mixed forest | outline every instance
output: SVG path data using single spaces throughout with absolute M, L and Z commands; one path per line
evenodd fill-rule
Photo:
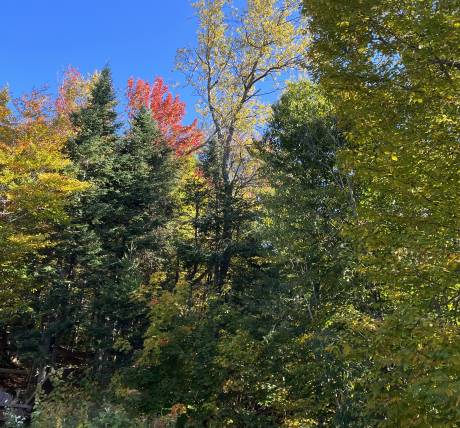
M 133 78 L 127 82 L 124 96 L 116 95 L 109 67 L 85 76 L 75 68 L 68 68 L 55 95 L 38 90 L 14 99 L 6 87 L 0 91 L 0 407 L 3 423 L 8 427 L 116 428 L 143 427 L 287 427 L 460 427 L 460 258 L 459 254 L 460 4 L 455 0 L 247 0 L 239 10 L 231 0 L 197 0 L 194 5 L 199 25 L 193 47 L 178 50 L 177 66 L 200 101 L 194 123 L 185 122 L 185 103 L 158 77 L 152 81 Z

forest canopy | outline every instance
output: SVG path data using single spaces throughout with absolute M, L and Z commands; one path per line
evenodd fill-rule
M 126 82 L 125 97 L 116 96 L 110 66 L 86 76 L 71 66 L 63 76 L 56 95 L 37 90 L 14 99 L 6 86 L 0 92 L 0 415 L 7 427 L 288 427 L 457 427 L 460 423 L 460 258 L 459 254 L 460 6 L 456 1 L 274 0 L 200 0 L 193 3 L 199 24 L 194 48 L 178 49 L 177 68 L 200 99 L 195 121 L 187 122 L 182 98 L 159 77 L 152 81 L 133 77 Z

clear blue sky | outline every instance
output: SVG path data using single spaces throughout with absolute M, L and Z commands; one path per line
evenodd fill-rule
M 0 54 L 0 87 L 8 84 L 14 96 L 47 85 L 54 92 L 61 75 L 68 65 L 76 66 L 82 73 L 88 73 L 109 64 L 112 69 L 116 89 L 120 95 L 124 94 L 127 79 L 132 76 L 151 80 L 156 76 L 161 76 L 171 85 L 183 83 L 181 74 L 173 71 L 176 49 L 193 45 L 195 41 L 196 23 L 189 0 L 1 0 Z M 178 87 L 172 90 L 188 103 L 188 119 L 193 118 L 195 101 L 189 89 Z

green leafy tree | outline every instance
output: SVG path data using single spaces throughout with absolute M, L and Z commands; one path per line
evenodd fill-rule
M 351 246 L 341 235 L 344 226 L 354 214 L 356 206 L 356 191 L 353 178 L 337 165 L 337 152 L 347 145 L 343 134 L 338 128 L 332 107 L 321 92 L 319 88 L 307 82 L 296 84 L 292 84 L 275 106 L 269 129 L 260 147 L 261 156 L 264 161 L 264 171 L 269 183 L 265 204 L 267 208 L 266 221 L 268 226 L 270 243 L 274 246 L 277 260 L 285 266 L 286 274 L 292 284 L 297 283 L 304 289 L 309 284 L 310 302 L 308 308 L 309 315 L 313 320 L 316 307 L 321 305 L 321 296 L 339 293 L 339 283 L 352 258 Z
M 454 343 L 458 334 L 458 231 L 459 227 L 458 204 L 458 161 L 459 105 L 457 95 L 460 81 L 458 4 L 454 2 L 413 1 L 359 1 L 343 2 L 304 0 L 304 11 L 308 18 L 312 41 L 309 51 L 312 72 L 330 96 L 351 144 L 341 155 L 341 167 L 353 173 L 362 190 L 356 221 L 345 231 L 355 244 L 363 273 L 378 286 L 381 294 L 393 304 L 393 310 L 385 315 L 375 334 L 375 354 L 369 353 L 377 363 L 371 383 L 375 387 L 369 398 L 370 414 L 379 426 L 450 426 L 459 415 L 452 397 L 458 395 L 458 385 L 451 373 L 456 371 Z
M 365 358 L 349 359 L 350 347 L 365 346 L 367 340 L 359 336 L 370 330 L 382 304 L 374 289 L 365 283 L 357 271 L 354 252 L 350 240 L 343 237 L 343 229 L 354 218 L 360 193 L 353 176 L 339 166 L 337 156 L 349 144 L 338 126 L 333 107 L 319 87 L 307 81 L 291 84 L 273 109 L 273 113 L 265 137 L 259 145 L 259 152 L 263 163 L 262 170 L 269 184 L 263 197 L 265 241 L 272 247 L 271 262 L 279 266 L 281 287 L 278 295 L 271 298 L 281 300 L 273 304 L 279 308 L 272 312 L 274 341 L 270 354 L 278 361 L 279 379 L 286 379 L 279 384 L 282 399 L 277 403 L 278 409 L 284 409 L 287 415 L 284 422 L 288 426 L 359 426 L 360 409 L 363 405 L 363 392 L 358 382 L 369 366 L 369 360 Z
M 343 165 L 354 172 L 365 189 L 359 211 L 360 220 L 354 233 L 359 239 L 363 264 L 369 275 L 411 299 L 414 293 L 430 308 L 437 306 L 446 309 L 458 296 L 457 281 L 456 240 L 459 222 L 457 211 L 450 208 L 458 205 L 458 170 L 454 166 L 458 161 L 458 101 L 455 95 L 458 91 L 460 78 L 459 56 L 458 6 L 455 2 L 409 1 L 360 2 L 334 3 L 307 0 L 304 11 L 310 18 L 310 30 L 314 36 L 310 51 L 313 72 L 332 97 L 342 122 L 346 125 L 353 147 L 343 154 Z

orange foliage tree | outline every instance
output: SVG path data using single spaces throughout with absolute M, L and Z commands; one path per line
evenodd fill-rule
M 175 152 L 177 156 L 182 156 L 190 153 L 197 149 L 200 145 L 203 137 L 202 132 L 197 128 L 197 119 L 190 125 L 182 125 L 185 114 L 185 103 L 180 100 L 178 96 L 173 97 L 168 87 L 161 78 L 156 78 L 153 83 L 139 79 L 136 80 L 132 78 L 128 82 L 128 104 L 130 114 L 133 114 L 141 108 L 145 107 L 150 110 L 161 132 L 167 143 Z

